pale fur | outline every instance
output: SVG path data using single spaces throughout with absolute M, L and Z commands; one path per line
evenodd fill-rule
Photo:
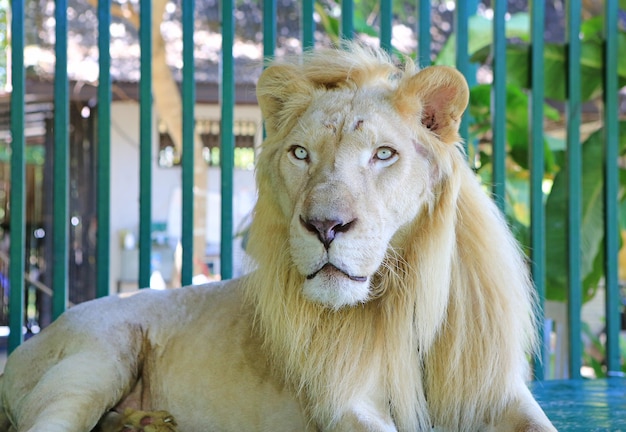
M 4 417 L 0 411 L 0 425 L 11 420 L 18 431 L 86 432 L 110 409 L 168 410 L 184 432 L 212 430 L 403 431 L 453 430 L 550 431 L 554 429 L 526 387 L 527 357 L 535 347 L 534 291 L 527 275 L 527 264 L 500 213 L 469 169 L 459 145 L 458 125 L 469 94 L 462 76 L 449 68 L 429 68 L 418 72 L 412 62 L 398 68 L 384 52 L 350 44 L 347 51 L 325 50 L 306 55 L 303 62 L 273 63 L 259 80 L 258 95 L 268 131 L 257 164 L 258 198 L 248 244 L 256 269 L 244 278 L 217 285 L 99 300 L 75 307 L 39 336 L 26 343 L 10 357 L 0 388 Z M 308 220 L 337 219 L 340 230 L 330 245 L 322 246 Z M 306 149 L 311 160 L 293 157 L 293 145 Z M 392 159 L 378 158 L 379 149 L 398 149 Z M 93 319 L 105 315 L 105 325 Z
M 308 93 L 292 94 L 301 77 L 329 88 L 377 86 L 391 92 L 416 73 L 412 61 L 399 70 L 383 52 L 352 45 L 351 56 L 337 50 L 321 55 L 314 53 L 301 65 L 295 66 L 294 82 L 284 81 L 260 90 L 275 98 L 288 100 L 289 106 L 282 112 L 263 146 L 258 171 L 260 194 L 250 239 L 250 252 L 258 262 L 260 283 L 248 290 L 269 350 L 277 363 L 284 365 L 287 378 L 312 400 L 310 407 L 316 417 L 336 422 L 337 407 L 348 406 L 355 395 L 355 383 L 366 383 L 380 371 L 386 371 L 384 383 L 397 427 L 401 430 L 427 430 L 430 423 L 455 430 L 475 430 L 497 419 L 516 398 L 528 375 L 527 356 L 535 346 L 534 291 L 527 274 L 527 264 L 499 211 L 485 193 L 468 167 L 460 147 L 440 141 L 417 125 L 415 133 L 431 152 L 439 181 L 426 201 L 424 212 L 414 220 L 407 235 L 397 244 L 392 244 L 374 282 L 376 297 L 362 306 L 330 312 L 324 306 L 307 301 L 301 295 L 302 276 L 294 269 L 286 255 L 290 226 L 269 192 L 273 165 L 263 159 L 275 157 L 273 150 L 310 102 Z M 459 142 L 456 127 L 445 139 Z M 371 197 L 383 205 L 385 197 Z

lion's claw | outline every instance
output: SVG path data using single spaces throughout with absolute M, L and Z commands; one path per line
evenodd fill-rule
M 157 411 L 143 411 L 127 408 L 124 412 L 124 414 L 110 413 L 102 424 L 101 429 L 102 432 L 178 432 L 177 424 L 174 418 L 169 412 L 161 410 Z

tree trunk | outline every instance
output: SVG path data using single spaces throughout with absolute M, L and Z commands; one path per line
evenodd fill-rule
M 165 45 L 160 29 L 163 17 L 168 0 L 153 0 L 152 31 L 152 81 L 154 106 L 160 121 L 165 125 L 175 147 L 177 155 L 182 155 L 182 100 L 178 86 L 167 63 Z M 194 176 L 193 255 L 193 275 L 203 274 L 206 242 L 205 229 L 206 225 L 207 197 L 207 166 L 202 156 L 202 141 L 194 129 Z M 139 16 L 130 2 L 123 5 L 113 4 L 111 10 L 113 15 L 124 19 L 136 28 L 139 29 Z M 93 7 L 97 8 L 97 0 L 88 0 Z

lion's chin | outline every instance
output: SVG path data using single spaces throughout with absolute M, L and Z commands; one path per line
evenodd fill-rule
M 303 293 L 306 298 L 314 302 L 319 303 L 334 310 L 366 302 L 369 296 L 370 278 L 366 277 L 352 278 L 335 268 L 324 268 L 311 277 L 308 277 L 304 282 L 303 289 Z

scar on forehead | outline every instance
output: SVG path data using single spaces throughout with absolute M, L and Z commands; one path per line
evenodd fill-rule
M 335 114 L 336 115 L 331 115 L 324 119 L 322 123 L 324 127 L 332 131 L 333 135 L 337 133 L 339 121 L 339 117 Z
M 337 123 L 331 120 L 327 120 L 323 122 L 324 127 L 331 130 L 333 134 L 336 134 L 337 130 Z
M 363 119 L 357 119 L 354 124 L 353 128 L 353 132 L 354 131 L 362 130 L 361 129 L 363 125 L 364 121 Z

